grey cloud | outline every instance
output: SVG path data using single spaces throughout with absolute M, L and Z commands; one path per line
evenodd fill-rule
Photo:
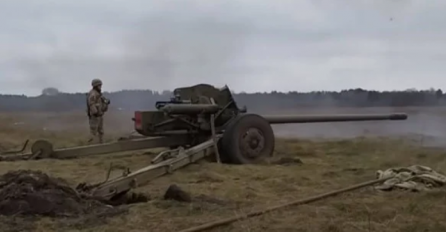
M 168 3 L 159 1 L 118 1 L 92 0 L 88 1 L 7 0 L 0 2 L 0 15 L 5 19 L 0 21 L 0 92 L 39 94 L 41 89 L 51 85 L 65 91 L 87 91 L 90 79 L 98 77 L 103 79 L 108 90 L 118 90 L 124 88 L 150 88 L 161 90 L 202 82 L 218 85 L 228 84 L 237 91 L 294 90 L 306 91 L 319 89 L 336 90 L 356 87 L 382 89 L 394 89 L 442 87 L 446 84 L 446 79 L 441 76 L 446 69 L 442 63 L 446 56 L 444 23 L 446 19 L 446 2 L 438 0 L 423 1 L 419 0 L 347 0 L 265 1 L 172 1 Z M 20 83 L 25 80 L 30 84 L 25 87 Z

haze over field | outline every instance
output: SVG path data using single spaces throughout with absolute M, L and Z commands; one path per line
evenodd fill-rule
M 446 19 L 446 0 L 346 0 L 254 1 L 216 0 L 207 2 L 198 0 L 174 1 L 133 0 L 129 1 L 80 0 L 76 1 L 24 0 L 2 0 L 0 7 L 0 93 L 38 95 L 44 87 L 55 87 L 64 92 L 86 92 L 92 78 L 102 78 L 105 83 L 104 88 L 111 91 L 137 88 L 161 90 L 203 82 L 220 86 L 227 83 L 235 91 L 286 91 L 337 90 L 357 87 L 380 90 L 416 88 L 420 89 L 441 88 L 446 85 L 444 60 L 446 55 L 444 23 Z
M 208 2 L 194 0 L 161 2 L 136 0 L 128 1 L 81 0 L 75 1 L 61 0 L 56 2 L 47 0 L 5 0 L 0 3 L 0 61 L 0 94 L 15 94 L 39 95 L 45 87 L 54 87 L 63 92 L 87 92 L 92 78 L 101 78 L 107 91 L 126 89 L 172 90 L 177 87 L 206 83 L 218 86 L 228 84 L 232 90 L 239 92 L 334 90 L 357 88 L 381 90 L 443 88 L 446 84 L 442 74 L 446 71 L 442 61 L 446 58 L 445 38 L 446 2 L 438 0 L 343 0 L 333 1 L 325 0 L 275 1 L 219 0 Z M 342 124 L 304 125 L 289 127 L 276 127 L 279 134 L 286 135 L 340 137 L 349 137 L 367 134 L 405 134 L 420 133 L 427 136 L 444 137 L 442 112 L 434 112 L 412 111 L 407 122 L 389 122 Z M 343 109 L 334 110 L 333 106 L 381 106 L 380 112 L 395 112 L 395 106 L 408 106 L 405 102 L 416 102 L 410 97 L 374 97 L 368 92 L 352 96 L 348 93 L 340 97 L 312 95 L 291 97 L 263 96 L 261 102 L 265 109 L 270 109 L 272 104 L 281 109 L 293 109 L 303 104 L 332 106 L 328 113 L 344 113 Z M 1 99 L 1 111 L 12 111 L 27 108 L 34 110 L 62 106 L 79 109 L 84 107 L 83 97 L 70 96 L 63 99 Z M 112 96 L 114 106 L 129 109 L 149 109 L 149 99 L 133 93 Z M 427 93 L 426 97 L 415 97 L 441 107 L 446 101 L 443 94 Z M 259 108 L 258 97 L 236 97 L 253 108 Z

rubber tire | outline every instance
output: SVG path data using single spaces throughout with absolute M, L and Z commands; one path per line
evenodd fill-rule
M 275 145 L 275 136 L 272 128 L 268 121 L 259 115 L 255 114 L 241 114 L 236 117 L 226 128 L 220 141 L 220 154 L 222 162 L 226 163 L 237 164 L 254 164 L 259 162 L 263 160 L 264 158 L 272 156 L 274 151 Z M 244 157 L 239 148 L 240 138 L 249 128 L 255 128 L 261 131 L 263 134 L 265 141 L 264 149 L 262 150 L 260 155 L 254 159 Z

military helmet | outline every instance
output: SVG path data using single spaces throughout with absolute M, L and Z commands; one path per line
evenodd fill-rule
M 91 84 L 92 84 L 93 87 L 96 87 L 102 85 L 102 81 L 99 79 L 93 79 Z

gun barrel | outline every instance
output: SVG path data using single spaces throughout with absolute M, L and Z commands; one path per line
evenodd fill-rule
M 221 108 L 217 105 L 211 104 L 168 104 L 164 106 L 159 109 L 169 114 L 199 114 L 204 113 L 209 114 L 213 114 L 217 113 L 220 109 Z
M 349 114 L 331 115 L 270 115 L 262 116 L 271 124 L 277 124 L 298 123 L 310 123 L 333 122 L 337 122 L 360 121 L 367 121 L 390 120 L 405 120 L 408 118 L 407 114 L 401 113 L 397 113 L 395 114 L 365 114 L 363 115 L 359 114 L 355 114 L 347 115 Z

